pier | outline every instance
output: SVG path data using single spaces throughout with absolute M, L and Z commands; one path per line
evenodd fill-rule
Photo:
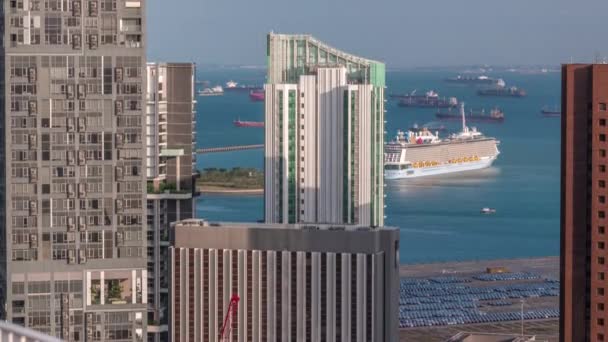
M 243 145 L 227 146 L 221 147 L 207 148 L 197 149 L 196 152 L 198 154 L 203 154 L 216 153 L 236 151 L 247 150 L 262 149 L 264 148 L 264 144 L 256 144 L 254 145 Z

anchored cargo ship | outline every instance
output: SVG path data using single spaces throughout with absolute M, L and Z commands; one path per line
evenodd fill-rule
M 541 110 L 541 114 L 546 117 L 560 117 L 561 115 L 561 109 L 555 108 L 556 109 L 551 109 L 547 107 L 545 107 Z
M 485 136 L 474 128 L 470 129 L 466 126 L 466 117 L 462 115 L 463 128 L 460 133 L 452 135 L 445 139 L 441 139 L 436 135 L 426 129 L 420 132 L 406 132 L 398 131 L 396 138 L 385 146 L 385 179 L 394 179 L 415 178 L 419 177 L 477 170 L 490 167 L 497 158 L 499 154 L 498 146 L 499 142 L 494 138 Z
M 462 115 L 466 116 L 466 120 L 470 122 L 493 123 L 500 123 L 504 122 L 504 113 L 500 109 L 496 108 L 492 109 L 489 115 L 486 114 L 484 109 L 480 112 L 470 112 L 465 115 L 464 107 L 464 103 L 460 103 L 460 113 L 456 114 L 451 112 L 437 112 L 436 117 L 440 120 L 447 121 L 451 121 L 460 120 Z
M 236 120 L 232 122 L 235 127 L 264 127 L 264 122 L 250 121 L 242 121 L 239 119 Z
M 428 91 L 423 95 L 417 95 L 415 89 L 411 94 L 397 95 L 390 95 L 390 97 L 395 99 L 399 99 L 399 106 L 402 107 L 433 108 L 452 108 L 457 106 L 458 101 L 455 97 L 445 98 L 440 98 L 438 94 L 432 90 Z
M 519 98 L 527 96 L 527 94 L 525 90 L 515 87 L 496 87 L 492 88 L 482 89 L 478 90 L 478 95 L 483 96 L 508 97 L 517 97 Z
M 265 93 L 263 89 L 261 89 L 251 90 L 249 96 L 251 101 L 256 102 L 260 102 L 265 100 Z
M 466 76 L 458 75 L 458 76 L 446 79 L 445 81 L 451 83 L 465 84 L 472 85 L 497 85 L 504 84 L 504 81 L 501 79 L 490 78 L 490 77 L 484 75 L 478 76 Z

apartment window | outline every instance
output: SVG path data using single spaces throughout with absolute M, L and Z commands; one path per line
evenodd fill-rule
M 606 120 L 604 119 L 600 119 L 599 121 L 599 125 L 601 126 L 605 126 L 606 124 Z
M 603 173 L 604 172 L 606 171 L 606 166 L 604 165 L 599 165 L 599 171 Z
M 597 336 L 597 340 L 600 341 L 604 341 L 604 334 L 600 333 L 598 333 Z
M 603 257 L 598 257 L 598 262 L 601 266 L 602 265 L 605 263 L 605 258 Z M 603 292 L 603 289 L 602 290 Z
M 605 249 L 605 243 L 603 242 L 598 242 L 598 249 L 602 249 L 601 250 Z
M 599 226 L 598 229 L 598 233 L 603 235 L 604 233 L 605 235 L 605 227 L 603 226 Z
M 603 272 L 598 272 L 598 280 L 604 280 L 605 278 L 605 273 Z
M 598 217 L 603 219 L 604 217 L 605 219 L 605 211 L 599 211 L 598 213 Z
M 605 196 L 599 196 L 598 199 L 599 203 L 605 203 Z
M 606 111 L 607 109 L 607 104 L 605 103 L 599 103 L 599 110 L 602 111 Z
M 599 180 L 598 183 L 599 187 L 601 188 L 605 188 L 605 181 L 603 180 Z
M 603 318 L 599 318 L 597 319 L 597 323 L 599 326 L 603 326 L 604 324 L 604 320 Z
M 605 295 L 604 294 L 604 288 L 597 288 L 597 294 L 601 296 Z
M 606 140 L 606 136 L 605 134 L 601 134 L 599 135 L 599 139 L 601 142 L 605 142 Z
M 604 311 L 604 303 L 598 303 L 597 306 L 598 311 Z
M 604 149 L 600 149 L 599 152 L 600 157 L 606 157 L 606 150 Z

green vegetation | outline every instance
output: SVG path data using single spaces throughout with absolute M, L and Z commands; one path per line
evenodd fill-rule
M 147 193 L 152 194 L 160 194 L 168 192 L 171 193 L 187 193 L 190 192 L 185 190 L 177 191 L 176 183 L 170 183 L 162 182 L 159 184 L 159 188 L 157 192 L 156 189 L 155 191 L 153 182 L 148 181 L 147 186 Z
M 198 185 L 203 187 L 203 191 L 206 188 L 215 189 L 238 190 L 247 190 L 262 189 L 264 186 L 264 175 L 262 171 L 252 168 L 238 168 L 228 169 L 208 168 L 203 170 L 200 177 L 197 181 Z

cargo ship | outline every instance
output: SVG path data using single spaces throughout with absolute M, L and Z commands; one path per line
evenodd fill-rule
M 527 94 L 525 90 L 514 87 L 493 87 L 495 88 L 480 89 L 477 93 L 481 96 L 507 97 L 514 97 L 521 98 L 527 96 Z
M 428 91 L 423 95 L 417 95 L 415 90 L 409 94 L 397 95 L 390 95 L 390 98 L 399 99 L 398 105 L 401 107 L 430 108 L 452 108 L 457 107 L 458 101 L 455 97 L 445 98 L 440 98 L 438 94 L 432 90 Z
M 558 108 L 553 109 L 547 108 L 549 107 L 545 107 L 541 110 L 541 114 L 545 117 L 560 117 L 561 115 L 561 109 L 556 109 Z
M 476 76 L 466 76 L 458 75 L 458 76 L 450 78 L 445 79 L 446 82 L 453 83 L 472 85 L 495 85 L 504 84 L 504 81 L 501 79 L 490 78 L 490 77 L 484 75 Z
M 220 96 L 224 94 L 224 91 L 222 87 L 220 86 L 215 86 L 217 87 L 210 88 L 206 88 L 198 92 L 198 96 L 204 96 L 202 97 L 209 96 Z
M 233 125 L 236 127 L 264 127 L 264 122 L 250 121 L 242 121 L 239 119 L 233 121 Z
M 265 100 L 265 93 L 263 89 L 254 89 L 256 90 L 251 90 L 249 94 L 250 100 L 254 102 L 260 102 Z
M 406 132 L 398 131 L 395 139 L 385 145 L 385 179 L 403 179 L 462 172 L 477 170 L 490 167 L 500 154 L 498 147 L 499 141 L 491 137 L 486 137 L 474 128 L 470 129 L 466 126 L 466 118 L 464 113 L 461 117 L 462 123 L 462 132 L 454 134 L 445 139 L 440 139 L 438 135 L 426 130 L 418 132 Z
M 460 103 L 460 111 L 458 114 L 450 112 L 437 112 L 436 116 L 439 120 L 446 121 L 451 121 L 460 120 L 461 116 L 465 116 L 467 121 L 471 122 L 492 123 L 503 123 L 505 119 L 504 114 L 500 109 L 496 108 L 492 109 L 489 115 L 485 113 L 485 109 L 480 112 L 470 112 L 465 114 L 464 103 Z

